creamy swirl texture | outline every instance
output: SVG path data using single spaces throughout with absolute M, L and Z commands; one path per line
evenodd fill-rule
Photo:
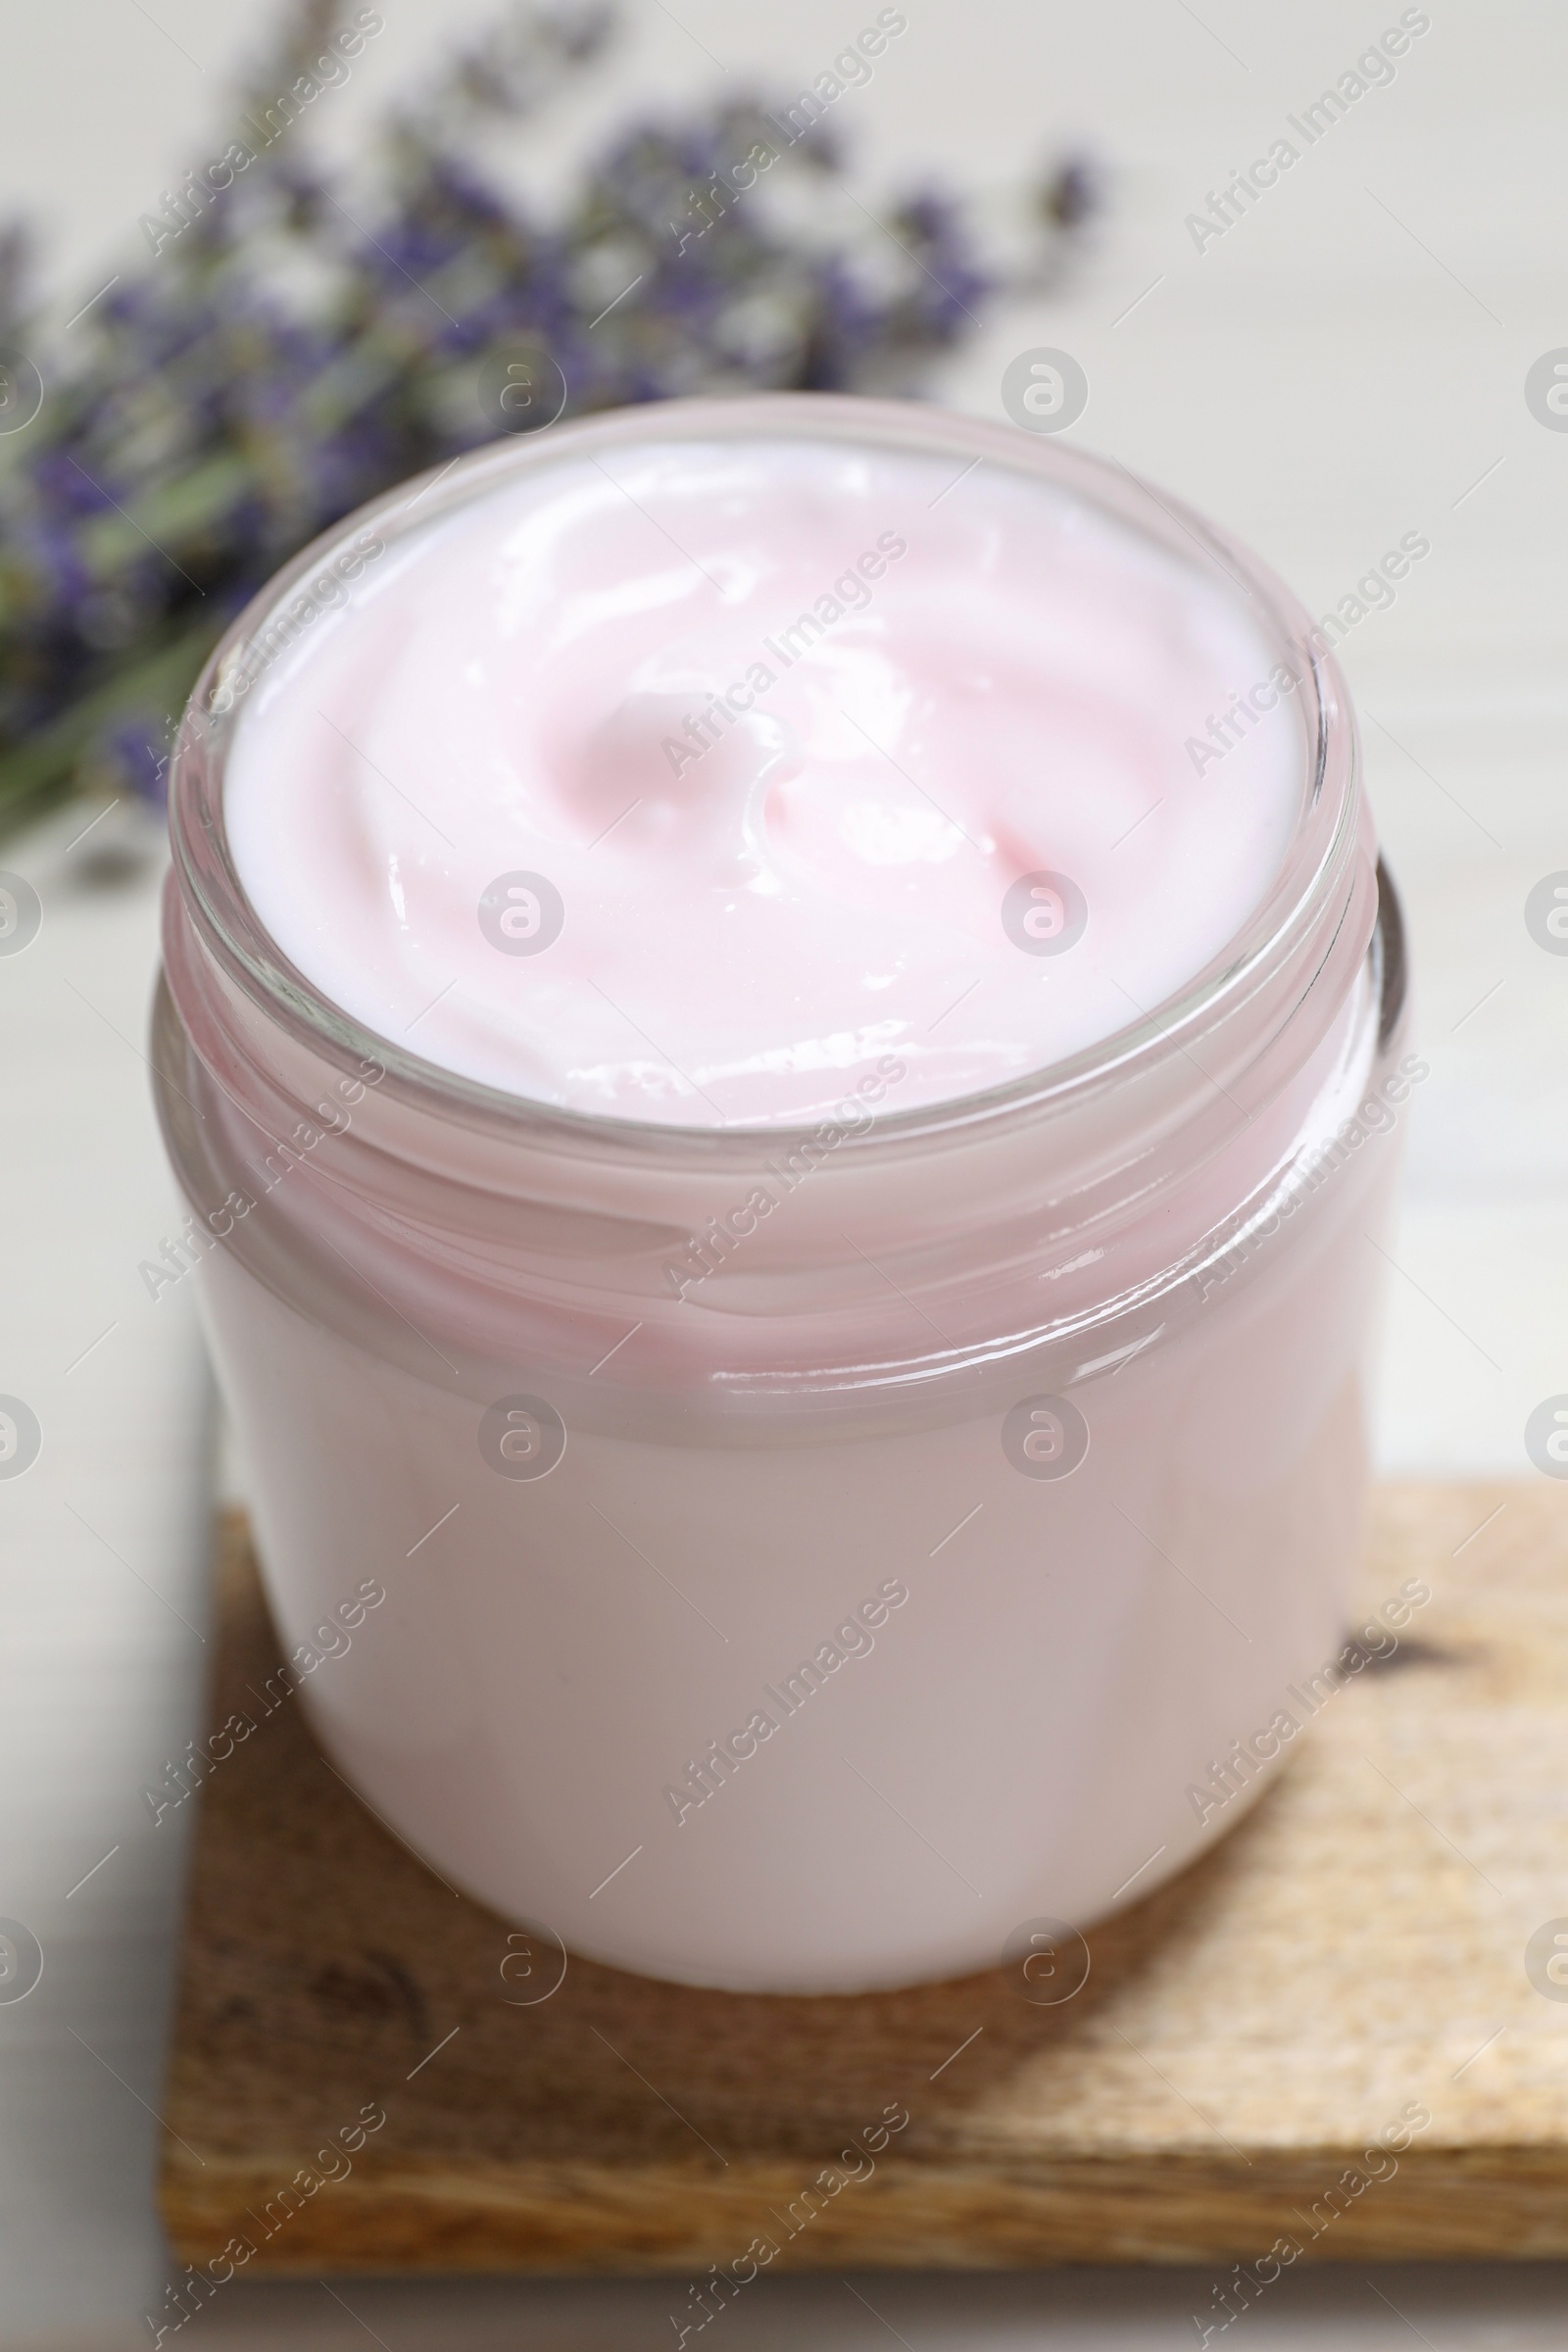
M 577 1111 L 683 1125 L 812 1123 L 895 1064 L 897 1110 L 991 1089 L 1098 1043 L 1171 997 L 1225 950 L 1279 872 L 1305 789 L 1296 700 L 1242 597 L 1078 497 L 999 466 L 806 437 L 661 441 L 653 413 L 644 445 L 544 465 L 388 543 L 251 687 L 238 717 L 224 798 L 237 873 L 263 924 L 314 986 L 379 1037 L 487 1086 Z

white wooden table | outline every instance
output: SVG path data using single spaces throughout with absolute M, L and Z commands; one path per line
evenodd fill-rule
M 1364 718 L 1370 786 L 1412 926 L 1421 1041 L 1434 1072 L 1414 1101 L 1378 1424 L 1381 1462 L 1398 1473 L 1527 1472 L 1520 1430 L 1531 1406 L 1568 1385 L 1568 959 L 1544 955 L 1523 928 L 1527 890 L 1568 862 L 1568 675 L 1563 661 L 1568 443 L 1525 409 L 1526 368 L 1568 337 L 1560 271 L 1568 20 L 1526 1 L 1434 0 L 1432 28 L 1227 236 L 1196 252 L 1183 218 L 1355 59 L 1399 11 L 1236 0 L 1124 0 L 1097 11 L 1026 0 L 908 1 L 909 30 L 839 111 L 884 176 L 925 166 L 993 191 L 1034 152 L 1088 135 L 1111 163 L 1115 209 L 1068 296 L 993 319 L 945 387 L 954 404 L 996 416 L 1002 368 L 1023 348 L 1063 345 L 1087 368 L 1092 400 L 1076 435 L 1172 486 L 1269 554 L 1317 611 L 1335 603 L 1403 531 L 1425 531 L 1433 554 L 1343 649 Z M 24 1921 L 47 1956 L 36 1991 L 0 2009 L 0 2346 L 143 2343 L 168 2274 L 151 2208 L 159 2087 L 185 1829 L 152 1825 L 139 1793 L 193 1731 L 202 1666 L 209 1409 L 187 1284 L 151 1301 L 135 1268 L 172 1223 L 141 1059 L 155 951 L 156 878 L 92 889 L 72 811 L 0 850 L 45 903 L 39 939 L 0 964 L 0 1055 L 8 1132 L 0 1166 L 0 1391 L 28 1400 L 45 1432 L 35 1468 L 0 1490 L 0 1915 Z M 0 191 L 43 212 L 85 291 L 112 271 L 259 15 L 180 0 L 122 13 L 101 0 L 8 26 Z M 799 2342 L 1135 2347 L 1191 2343 L 1207 2278 L 1101 2273 L 1081 2278 L 779 2280 L 725 2319 L 732 2352 Z M 230 2287 L 185 2340 L 327 2345 L 628 2346 L 671 2341 L 667 2284 Z M 1299 2275 L 1246 2325 L 1258 2345 L 1543 2346 L 1561 2343 L 1568 2280 L 1557 2268 Z M 755 65 L 796 89 L 876 13 L 814 0 L 727 8 L 718 0 L 642 1 L 618 91 L 685 93 Z M 437 0 L 402 0 L 324 132 L 336 139 L 433 37 Z

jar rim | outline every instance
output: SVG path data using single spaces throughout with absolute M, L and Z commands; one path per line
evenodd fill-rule
M 1031 433 L 922 403 L 806 392 L 675 400 L 619 409 L 484 446 L 399 485 L 351 513 L 292 558 L 245 607 L 214 649 L 193 689 L 171 762 L 170 816 L 174 884 L 207 951 L 250 1002 L 302 1045 L 344 1070 L 374 1062 L 390 1095 L 493 1137 L 602 1154 L 745 1161 L 760 1141 L 785 1146 L 821 1128 L 822 1119 L 686 1124 L 573 1109 L 509 1092 L 425 1059 L 360 1022 L 286 957 L 253 907 L 230 851 L 222 805 L 226 756 L 243 705 L 233 683 L 285 606 L 368 531 L 401 541 L 520 476 L 606 447 L 676 441 L 819 439 L 984 463 L 1065 491 L 1210 578 L 1220 574 L 1268 644 L 1303 662 L 1295 699 L 1303 751 L 1303 787 L 1291 843 L 1265 894 L 1228 943 L 1179 989 L 1095 1044 L 991 1086 L 902 1110 L 882 1107 L 870 1124 L 843 1139 L 856 1155 L 971 1134 L 996 1122 L 1070 1107 L 1154 1059 L 1189 1052 L 1207 1024 L 1280 966 L 1319 928 L 1339 890 L 1348 898 L 1360 813 L 1358 745 L 1345 679 L 1310 615 L 1270 567 L 1200 515 L 1115 461 Z M 1310 958 L 1301 993 L 1312 986 L 1318 965 Z

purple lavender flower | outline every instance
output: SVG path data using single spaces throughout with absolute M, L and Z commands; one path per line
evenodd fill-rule
M 235 122 L 183 180 L 141 221 L 144 254 L 74 329 L 69 368 L 44 355 L 45 405 L 28 427 L 0 439 L 0 818 L 12 820 L 73 786 L 157 798 L 175 716 L 211 645 L 242 604 L 302 544 L 385 486 L 490 438 L 499 426 L 478 398 L 483 363 L 519 337 L 546 346 L 564 375 L 569 415 L 698 391 L 767 389 L 916 391 L 934 358 L 968 334 L 1002 273 L 981 255 L 958 205 L 932 190 L 914 191 L 845 233 L 832 202 L 845 166 L 837 141 L 820 122 L 802 135 L 760 96 L 620 130 L 555 216 L 531 213 L 485 174 L 484 140 L 521 127 L 603 51 L 612 25 L 602 6 L 547 6 L 520 14 L 460 56 L 419 104 L 396 113 L 366 174 L 340 183 L 313 165 L 301 109 L 341 20 L 337 0 L 299 0 L 242 90 Z M 18 226 L 0 234 L 0 344 L 28 350 L 27 238 Z M 1058 247 L 1075 232 L 1095 201 L 1087 167 L 1069 162 L 1041 196 L 1041 211 Z M 743 160 L 767 153 L 770 162 L 744 186 Z

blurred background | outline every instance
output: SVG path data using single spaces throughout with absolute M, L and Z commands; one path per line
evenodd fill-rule
M 1411 928 L 1419 1043 L 1433 1068 L 1412 1102 L 1378 1399 L 1378 1461 L 1388 1475 L 1531 1475 L 1521 1433 L 1532 1408 L 1568 1385 L 1568 1099 L 1562 1050 L 1568 960 L 1525 906 L 1567 862 L 1568 418 L 1546 397 L 1568 339 L 1560 224 L 1568 206 L 1568 17 L 1530 0 L 1322 0 L 1309 12 L 1268 0 L 904 1 L 906 26 L 825 114 L 836 162 L 747 226 L 787 320 L 727 333 L 724 381 L 884 382 L 997 419 L 1007 363 L 1039 345 L 1070 352 L 1090 386 L 1073 437 L 1167 486 L 1266 556 L 1316 613 L 1340 607 L 1386 550 L 1418 533 L 1432 550 L 1339 648 L 1359 709 L 1370 796 Z M 202 1574 L 214 1430 L 187 1285 L 150 1300 L 135 1269 L 176 1226 L 147 1100 L 145 1022 L 156 958 L 157 727 L 126 744 L 112 694 L 98 726 L 40 762 L 39 736 L 111 676 L 142 623 L 109 599 L 72 638 L 86 586 L 72 540 L 122 515 L 130 395 L 149 478 L 177 482 L 212 445 L 213 412 L 180 374 L 176 287 L 196 287 L 200 221 L 155 257 L 156 220 L 191 167 L 223 153 L 236 106 L 268 91 L 283 21 L 254 0 L 65 0 L 10 16 L 0 108 L 0 209 L 36 226 L 34 298 L 4 298 L 0 587 L 24 623 L 0 654 L 0 865 L 37 895 L 39 935 L 0 963 L 8 1148 L 0 1159 L 0 1388 L 28 1401 L 46 1434 L 34 1474 L 0 1488 L 0 1752 L 6 1768 L 0 1912 L 29 1922 L 48 1955 L 37 1998 L 0 2009 L 0 2340 L 138 2343 L 165 2274 L 150 2200 L 180 1853 L 148 1835 L 136 1792 L 194 1731 L 205 1643 Z M 634 185 L 656 210 L 701 181 L 704 120 L 807 89 L 878 11 L 865 0 L 625 0 L 615 39 L 535 113 L 515 104 L 527 74 L 505 43 L 465 85 L 485 119 L 464 151 L 540 223 L 560 228 L 578 396 L 602 401 L 711 380 L 718 327 L 647 282 L 588 345 L 590 270 L 566 266 Z M 441 221 L 425 131 L 458 122 L 449 61 L 497 20 L 483 7 L 385 0 L 359 55 L 277 143 L 289 171 L 326 175 L 331 197 L 293 196 L 360 259 L 424 373 L 418 400 L 385 403 L 314 472 L 287 423 L 318 360 L 265 335 L 232 346 L 296 470 L 226 492 L 215 520 L 168 511 L 187 584 L 221 596 L 243 578 L 245 533 L 271 563 L 340 506 L 490 426 L 454 401 L 416 278 Z M 211 2336 L 404 2342 L 653 2343 L 668 2304 L 634 2287 L 366 2291 L 350 2316 L 320 2291 L 233 2288 Z M 1189 2289 L 1108 2278 L 882 2283 L 901 2340 L 1161 2344 L 1187 2339 Z M 1398 2301 L 1437 2345 L 1557 2342 L 1568 2290 L 1555 2269 L 1403 2278 Z M 1261 2342 L 1395 2343 L 1410 2329 L 1354 2284 L 1324 2276 L 1248 2323 Z M 866 2340 L 884 2330 L 836 2288 L 787 2284 L 731 2326 L 737 2341 Z M 1311 144 L 1290 126 L 1389 29 L 1408 46 Z M 81 493 L 66 444 L 18 506 L 13 452 L 74 424 L 77 454 L 96 446 L 83 382 L 108 418 Z M 1299 160 L 1217 233 L 1191 224 L 1281 136 Z M 183 592 L 122 533 L 122 564 L 181 623 Z M 125 705 L 138 726 L 177 700 L 177 661 Z M 639 180 L 628 127 L 683 128 Z M 184 403 L 148 418 L 162 351 Z M 310 256 L 279 250 L 280 280 L 309 292 Z M 258 215 L 247 235 L 286 247 L 287 219 Z

